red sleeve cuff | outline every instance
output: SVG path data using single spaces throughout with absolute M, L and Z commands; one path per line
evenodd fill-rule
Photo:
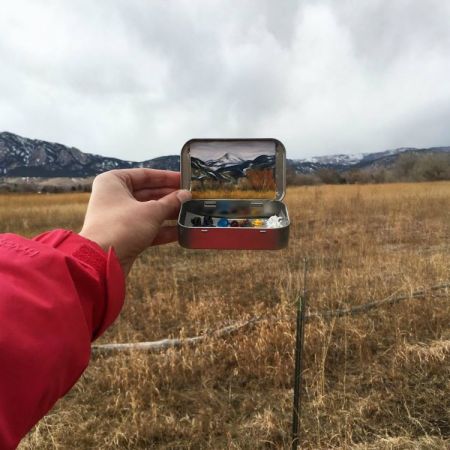
M 103 299 L 99 299 L 94 308 L 93 317 L 93 340 L 100 336 L 118 316 L 123 305 L 125 294 L 125 279 L 123 271 L 112 246 L 107 253 L 96 243 L 71 231 L 59 229 L 44 233 L 34 238 L 36 241 L 55 248 L 64 253 L 75 258 L 83 264 L 87 265 L 90 271 L 94 271 L 98 278 L 99 282 L 103 284 L 105 295 Z

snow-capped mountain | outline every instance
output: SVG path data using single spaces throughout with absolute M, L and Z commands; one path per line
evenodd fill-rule
M 217 167 L 215 168 L 221 167 L 240 164 L 244 162 L 244 160 L 238 156 L 232 153 L 226 153 L 219 158 L 214 160 L 210 160 L 206 161 L 206 164 L 210 167 Z
M 324 156 L 312 157 L 308 159 L 302 159 L 297 161 L 314 163 L 319 164 L 324 164 L 345 165 L 349 165 L 358 163 L 364 156 L 364 154 L 361 153 L 357 154 L 349 154 L 351 155 L 343 154 L 330 155 Z
M 0 176 L 9 177 L 87 177 L 94 176 L 107 170 L 138 167 L 146 167 L 175 170 L 179 170 L 179 156 L 161 157 L 141 162 L 134 162 L 92 154 L 82 152 L 75 148 L 56 143 L 26 138 L 7 132 L 1 132 L 0 137 Z
M 75 148 L 67 147 L 60 144 L 37 140 L 29 139 L 4 131 L 0 136 L 0 175 L 7 176 L 36 176 L 40 177 L 73 176 L 78 177 L 89 176 L 116 168 L 128 168 L 134 166 L 131 162 L 84 153 Z
M 368 169 L 372 167 L 388 167 L 395 163 L 401 154 L 407 154 L 450 153 L 450 147 L 413 148 L 407 147 L 392 149 L 380 152 L 372 153 L 342 154 L 314 157 L 307 159 L 302 159 L 288 160 L 288 165 L 294 168 L 296 172 L 305 174 L 314 172 L 321 169 L 333 169 L 340 172 L 357 169 Z

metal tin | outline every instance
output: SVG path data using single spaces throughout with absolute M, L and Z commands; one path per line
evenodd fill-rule
M 258 249 L 272 250 L 284 248 L 288 245 L 290 222 L 287 208 L 282 201 L 286 188 L 286 153 L 283 144 L 275 139 L 192 139 L 183 146 L 181 153 L 181 188 L 192 191 L 193 199 L 182 205 L 178 220 L 179 242 L 183 247 L 195 249 Z M 278 228 L 267 228 L 267 220 L 276 215 L 275 223 L 279 218 Z

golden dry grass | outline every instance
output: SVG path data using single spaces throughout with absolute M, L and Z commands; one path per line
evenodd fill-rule
M 135 265 L 129 279 L 126 305 L 118 322 L 102 337 L 101 342 L 130 342 L 196 335 L 260 313 L 282 318 L 277 321 L 266 321 L 226 338 L 213 338 L 196 346 L 154 353 L 138 352 L 107 356 L 95 355 L 85 375 L 49 415 L 38 424 L 21 445 L 20 449 L 238 449 L 289 448 L 290 441 L 295 301 L 301 286 L 301 258 L 309 257 L 310 309 L 316 311 L 357 305 L 398 293 L 407 293 L 450 280 L 450 182 L 437 183 L 354 186 L 325 186 L 288 189 L 287 202 L 292 222 L 290 248 L 277 252 L 221 251 L 188 251 L 175 244 L 147 250 Z M 450 446 L 450 333 L 449 290 L 375 309 L 363 315 L 312 321 L 306 327 L 302 448 L 315 449 L 444 449 Z M 30 235 L 52 227 L 80 227 L 87 197 L 82 195 L 0 196 L 0 229 Z

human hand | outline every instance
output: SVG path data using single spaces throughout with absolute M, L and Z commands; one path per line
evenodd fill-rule
M 177 231 L 176 226 L 163 226 L 163 221 L 177 218 L 181 204 L 191 198 L 190 192 L 185 190 L 179 190 L 180 180 L 180 174 L 176 172 L 148 169 L 134 169 L 114 170 L 100 174 L 95 178 L 83 226 L 79 234 L 97 243 L 106 251 L 113 246 L 126 276 L 134 261 L 141 252 L 150 246 L 168 243 L 177 240 Z

